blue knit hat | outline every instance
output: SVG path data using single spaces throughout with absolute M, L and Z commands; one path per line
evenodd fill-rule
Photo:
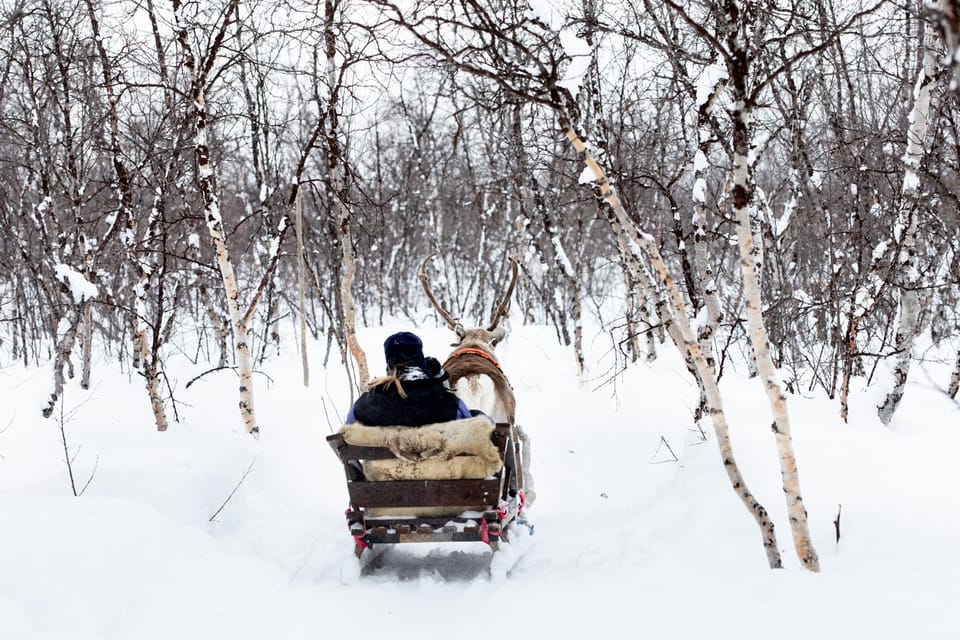
M 422 350 L 422 342 L 418 336 L 409 332 L 399 332 L 388 337 L 384 343 L 384 350 L 387 368 L 391 369 L 405 365 L 422 366 L 424 362 L 424 356 Z

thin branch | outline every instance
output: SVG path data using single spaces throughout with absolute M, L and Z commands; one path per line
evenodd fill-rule
M 91 482 L 96 472 L 98 466 L 99 460 L 99 454 L 96 457 L 94 466 L 88 478 L 80 490 L 78 495 L 82 496 Z
M 225 500 L 216 511 L 212 514 L 208 520 L 208 522 L 213 522 L 217 516 L 226 506 L 250 473 L 257 458 L 255 455 L 246 469 L 237 484 L 229 494 Z
M 759 83 L 749 97 L 751 102 L 755 102 L 759 96 L 760 92 L 781 74 L 791 69 L 794 64 L 805 58 L 823 51 L 830 46 L 856 21 L 863 17 L 872 13 L 885 4 L 887 0 L 880 0 L 869 8 L 853 14 L 842 25 L 837 27 L 826 39 L 816 46 L 798 53 L 784 62 L 768 74 L 766 78 Z

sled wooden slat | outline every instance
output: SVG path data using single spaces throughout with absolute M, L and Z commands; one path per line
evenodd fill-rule
M 351 503 L 356 507 L 373 508 L 398 507 L 431 507 L 496 505 L 500 495 L 500 479 L 480 479 L 478 480 L 399 480 L 379 482 L 360 481 L 347 483 Z
M 482 541 L 481 537 L 478 531 L 470 532 L 464 532 L 439 530 L 435 530 L 428 535 L 424 535 L 417 531 L 409 532 L 390 531 L 383 537 L 378 537 L 375 535 L 370 535 L 369 540 L 370 544 L 386 543 L 384 544 L 401 543 L 440 542 L 478 542 Z

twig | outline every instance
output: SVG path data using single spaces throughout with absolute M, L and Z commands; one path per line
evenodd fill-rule
M 16 416 L 16 411 L 14 411 L 14 413 L 10 418 L 10 419 L 6 425 L 1 429 L 0 430 L 0 434 L 2 434 L 6 432 L 12 425 Z
M 836 518 L 833 523 L 835 527 L 835 540 L 838 545 L 840 538 L 840 527 L 841 509 L 842 505 L 838 504 L 838 509 Z
M 56 419 L 61 435 L 61 439 L 71 487 L 74 497 L 79 496 L 76 486 L 72 466 L 72 459 L 69 453 L 65 429 L 64 404 L 62 395 L 60 401 L 60 412 Z
M 165 371 L 161 369 L 160 374 L 163 378 L 166 383 L 168 391 L 168 395 L 174 415 L 174 421 L 178 423 L 180 422 L 179 418 L 179 414 L 177 408 L 177 402 L 173 394 L 172 386 L 168 377 Z
M 235 370 L 237 368 L 234 366 L 224 366 L 220 367 L 216 367 L 203 372 L 196 376 L 188 382 L 185 386 L 185 388 L 189 388 L 193 383 L 209 373 L 215 372 L 220 370 L 227 369 Z
M 236 485 L 221 505 L 209 518 L 208 522 L 213 522 L 218 514 L 222 511 L 237 491 L 251 471 L 257 457 L 255 456 L 244 472 Z
M 671 462 L 678 462 L 679 460 L 667 441 L 664 436 L 661 436 L 660 444 L 650 461 L 650 464 L 661 464 Z M 674 458 L 671 460 L 664 460 L 656 461 L 657 456 L 664 446 Z
M 14 412 L 7 424 L 0 430 L 0 434 L 5 433 L 10 427 L 13 423 L 14 419 L 16 415 L 16 412 Z M 0 460 L 6 459 L 0 452 L 0 454 Z
M 332 435 L 333 431 L 333 424 L 330 418 L 329 412 L 328 412 L 326 399 L 322 395 L 320 398 L 321 404 L 328 427 L 328 430 Z
M 79 492 L 78 496 L 82 496 L 85 491 L 91 482 L 94 476 L 98 466 L 99 458 L 98 454 L 95 461 L 94 467 L 90 475 L 85 483 Z

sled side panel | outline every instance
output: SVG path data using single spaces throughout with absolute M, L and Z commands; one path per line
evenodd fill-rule
M 347 483 L 351 502 L 355 507 L 378 508 L 403 507 L 439 507 L 469 505 L 496 505 L 500 494 L 500 480 L 496 478 L 473 480 L 397 480 L 381 482 L 357 481 Z

